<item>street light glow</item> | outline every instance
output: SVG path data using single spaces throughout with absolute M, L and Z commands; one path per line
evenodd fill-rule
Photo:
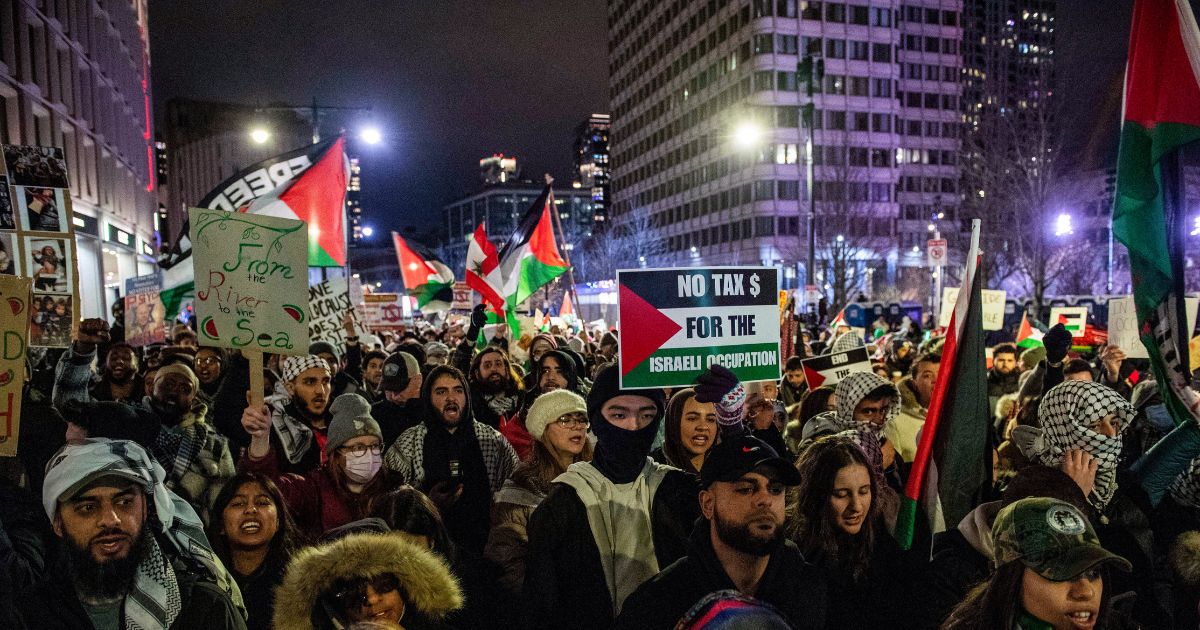
M 836 241 L 840 243 L 845 241 L 844 240 L 844 236 L 842 234 L 838 234 L 836 237 Z
M 375 127 L 367 127 L 362 130 L 359 136 L 362 141 L 368 144 L 373 145 L 379 144 L 382 140 L 382 135 L 379 129 Z
M 253 142 L 257 144 L 265 144 L 270 138 L 270 132 L 263 128 L 256 128 L 250 131 L 250 136 Z
M 373 228 L 370 226 L 364 226 L 362 229 L 362 233 L 363 237 L 368 238 L 372 237 L 374 232 Z
M 758 145 L 763 133 L 761 128 L 755 123 L 751 121 L 746 121 L 739 124 L 734 132 L 733 139 L 736 146 L 742 149 L 751 149 Z
M 1064 213 L 1060 213 L 1057 217 L 1055 223 L 1054 236 L 1061 236 L 1073 234 L 1072 218 L 1070 214 Z
M 1189 235 L 1193 236 L 1200 236 L 1200 214 L 1193 218 L 1193 228 Z

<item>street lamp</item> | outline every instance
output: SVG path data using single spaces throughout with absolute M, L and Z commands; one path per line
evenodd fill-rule
M 1072 216 L 1067 213 L 1061 213 L 1056 217 L 1054 229 L 1054 236 L 1060 236 L 1069 235 L 1073 234 Z
M 1200 236 L 1200 215 L 1193 218 L 1193 228 L 1189 235 L 1193 236 Z
M 371 126 L 365 128 L 360 131 L 359 138 L 367 144 L 372 145 L 379 144 L 382 140 L 382 132 L 376 127 Z
M 374 232 L 373 227 L 369 226 L 364 226 L 361 231 L 364 238 L 371 238 Z
M 755 148 L 759 143 L 763 135 L 762 129 L 759 125 L 752 121 L 746 121 L 739 124 L 734 130 L 733 139 L 735 145 L 740 149 L 747 150 Z
M 253 142 L 260 145 L 266 143 L 270 138 L 270 132 L 264 128 L 255 128 L 250 131 L 250 136 Z

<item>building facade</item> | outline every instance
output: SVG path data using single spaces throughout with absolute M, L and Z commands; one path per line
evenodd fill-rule
M 150 66 L 146 0 L 115 2 L 38 2 L 20 0 L 5 3 L 0 11 L 0 139 L 3 143 L 61 147 L 66 158 L 76 234 L 81 301 L 79 317 L 107 317 L 127 278 L 153 272 L 156 246 L 154 152 L 150 94 Z
M 574 148 L 574 177 L 573 187 L 590 191 L 595 213 L 594 220 L 597 224 L 604 224 L 608 215 L 607 211 L 611 192 L 609 183 L 610 175 L 609 133 L 611 125 L 610 115 L 604 114 L 593 114 L 576 128 Z
M 785 287 L 801 286 L 807 277 L 809 215 L 813 211 L 815 264 L 811 278 L 834 302 L 900 285 L 912 275 L 911 297 L 929 283 L 923 253 L 929 212 L 934 208 L 951 217 L 957 204 L 960 46 L 960 0 L 912 0 L 862 3 L 793 1 L 706 2 L 610 1 L 610 94 L 613 105 L 612 148 L 612 223 L 653 226 L 662 242 L 652 264 L 765 264 L 782 266 Z M 812 124 L 802 124 L 801 106 L 812 104 Z M 736 130 L 750 126 L 758 132 L 751 142 Z M 811 138 L 812 186 L 809 182 L 806 144 Z M 824 72 L 797 71 L 803 63 Z

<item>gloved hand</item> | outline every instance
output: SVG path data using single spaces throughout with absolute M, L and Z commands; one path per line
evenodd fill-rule
M 714 363 L 696 379 L 697 384 L 694 388 L 697 401 L 706 403 L 710 402 L 720 403 L 723 398 L 739 386 L 739 380 L 729 369 L 722 365 Z
M 1060 323 L 1050 328 L 1043 338 L 1043 342 L 1046 352 L 1046 361 L 1051 365 L 1060 363 L 1064 360 L 1071 345 L 1072 335 L 1067 331 L 1065 326 Z
M 466 333 L 466 339 L 473 344 L 477 341 L 479 334 L 483 327 L 487 323 L 486 304 L 479 304 L 474 307 L 470 317 L 470 325 Z

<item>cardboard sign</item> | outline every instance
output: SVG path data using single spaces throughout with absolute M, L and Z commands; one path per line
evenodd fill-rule
M 65 347 L 69 345 L 78 325 L 80 301 L 76 244 L 74 236 L 73 210 L 63 149 L 54 147 L 2 145 L 3 159 L 0 165 L 0 273 L 32 278 L 33 297 L 24 313 L 29 322 L 28 343 L 36 346 Z
M 1145 346 L 1142 344 L 1138 330 L 1138 321 L 1134 301 L 1131 296 L 1108 300 L 1108 344 L 1121 347 L 1127 358 L 1149 358 Z M 1200 298 L 1186 296 L 1185 303 L 1188 336 L 1195 328 Z M 1193 370 L 1199 366 L 1193 361 L 1190 365 Z
M 1050 327 L 1062 323 L 1071 334 L 1073 338 L 1080 338 L 1084 336 L 1086 332 L 1086 324 L 1088 312 L 1088 307 L 1076 307 L 1056 306 L 1051 309 L 1049 324 Z
M 411 312 L 406 313 L 404 308 L 406 304 L 401 294 L 393 293 L 375 293 L 365 295 L 361 321 L 368 328 L 374 329 L 381 328 L 392 328 L 400 326 L 411 316 Z
M 465 281 L 459 281 L 454 283 L 453 288 L 453 300 L 451 306 L 451 310 L 458 311 L 470 311 L 474 308 L 472 290 Z
M 31 293 L 32 279 L 0 274 L 0 456 L 17 456 L 22 392 L 24 382 L 26 353 L 29 339 Z
M 806 382 L 810 390 L 823 385 L 835 385 L 851 373 L 871 371 L 871 363 L 869 354 L 865 347 L 860 347 L 845 351 L 831 354 L 815 356 L 802 361 L 803 370 Z
M 991 331 L 999 330 L 1003 328 L 1005 310 L 1006 290 L 992 290 L 982 289 L 981 294 L 983 308 L 982 317 L 983 329 Z M 945 327 L 949 325 L 959 291 L 959 287 L 944 287 L 939 318 L 939 327 Z
M 337 348 L 343 348 L 346 342 L 346 334 L 343 323 L 344 316 L 354 308 L 350 286 L 345 277 L 334 277 L 323 281 L 308 288 L 309 301 L 308 310 L 311 318 L 308 323 L 308 333 L 312 342 L 321 341 L 329 342 Z M 356 320 L 356 335 L 361 338 L 367 332 L 360 320 Z
M 166 343 L 165 309 L 161 299 L 162 283 L 161 273 L 126 279 L 124 301 L 125 311 L 124 322 L 126 330 L 125 342 L 135 347 Z
M 620 330 L 618 350 L 622 388 L 653 388 L 689 385 L 714 362 L 729 367 L 743 382 L 779 379 L 780 375 L 778 292 L 778 270 L 770 267 L 717 267 L 708 269 L 688 268 L 640 270 L 618 270 L 617 275 Z
M 193 208 L 189 212 L 193 267 L 196 281 L 195 306 L 200 344 L 283 354 L 304 354 L 309 344 L 307 307 L 302 301 L 307 289 L 307 225 L 302 221 L 266 216 Z

